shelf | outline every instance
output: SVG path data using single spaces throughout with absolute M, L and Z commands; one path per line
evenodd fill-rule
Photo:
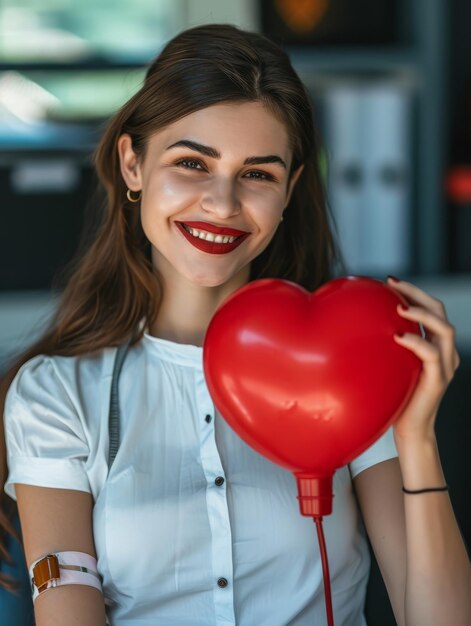
M 6 162 L 8 153 L 16 153 L 24 156 L 26 152 L 38 153 L 42 158 L 46 153 L 61 152 L 88 154 L 94 149 L 99 139 L 100 129 L 98 125 L 71 124 L 60 124 L 52 122 L 47 122 L 35 127 L 12 129 L 4 128 L 0 123 L 0 144 L 2 148 L 2 156 L 1 161 Z
M 404 68 L 414 69 L 417 63 L 417 55 L 414 49 L 410 47 L 346 47 L 342 48 L 334 47 L 311 47 L 313 49 L 291 46 L 286 48 L 292 62 L 299 70 L 311 69 L 317 71 L 365 71 L 392 70 Z M 30 71 L 90 71 L 138 69 L 148 66 L 152 59 L 146 58 L 131 60 L 117 60 L 110 58 L 98 57 L 83 60 L 64 62 L 59 61 L 27 62 L 0 62 L 0 72 L 9 71 L 25 72 Z
M 396 47 L 380 48 L 376 47 L 366 48 L 315 48 L 311 49 L 291 47 L 286 49 L 293 64 L 299 72 L 357 72 L 362 74 L 373 72 L 383 72 L 405 70 L 415 74 L 418 60 L 416 52 L 411 47 Z
M 64 62 L 59 61 L 21 62 L 0 62 L 0 72 L 13 71 L 19 72 L 40 71 L 92 71 L 138 69 L 145 67 L 150 61 L 145 59 L 132 61 L 117 60 L 100 58 L 96 59 Z

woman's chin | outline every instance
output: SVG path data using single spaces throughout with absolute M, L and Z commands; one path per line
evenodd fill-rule
M 203 288 L 213 288 L 220 287 L 224 285 L 231 279 L 226 277 L 214 276 L 209 277 L 207 276 L 201 277 L 197 277 L 189 277 L 189 279 L 193 284 Z
M 187 279 L 193 284 L 203 288 L 214 288 L 228 286 L 232 283 L 235 285 L 243 284 L 246 272 L 239 272 L 213 273 L 209 274 L 205 273 L 198 274 L 193 272 L 186 275 Z

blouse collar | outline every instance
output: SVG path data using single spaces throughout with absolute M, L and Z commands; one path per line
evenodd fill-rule
M 189 344 L 183 344 L 153 336 L 146 331 L 144 331 L 143 338 L 146 344 L 157 354 L 160 359 L 184 365 L 203 368 L 203 347 Z

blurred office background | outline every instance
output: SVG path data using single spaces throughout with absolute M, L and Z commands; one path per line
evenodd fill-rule
M 91 165 L 91 154 L 107 119 L 140 87 L 147 64 L 175 33 L 199 23 L 228 22 L 265 33 L 284 46 L 310 92 L 323 146 L 321 157 L 328 198 L 349 273 L 381 278 L 391 273 L 417 284 L 445 303 L 450 320 L 455 326 L 462 363 L 442 403 L 437 428 L 445 471 L 458 519 L 469 544 L 471 512 L 466 496 L 471 490 L 467 450 L 470 438 L 471 332 L 471 51 L 468 28 L 471 21 L 471 4 L 466 0 L 197 0 L 80 0 L 0 0 L 0 372 L 40 331 L 53 308 L 61 286 L 59 275 L 75 252 L 88 208 L 94 203 L 95 180 Z M 370 624 L 394 624 L 379 574 L 373 566 L 367 612 Z

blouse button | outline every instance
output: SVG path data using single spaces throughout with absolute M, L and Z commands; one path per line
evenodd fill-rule
M 224 478 L 220 476 L 215 479 L 215 483 L 217 486 L 221 486 L 224 482 Z
M 227 587 L 228 583 L 227 579 L 223 577 L 222 577 L 218 579 L 217 583 L 219 587 L 223 588 Z
M 212 419 L 212 416 L 209 414 L 208 413 L 205 417 L 205 421 L 208 423 L 210 423 Z

